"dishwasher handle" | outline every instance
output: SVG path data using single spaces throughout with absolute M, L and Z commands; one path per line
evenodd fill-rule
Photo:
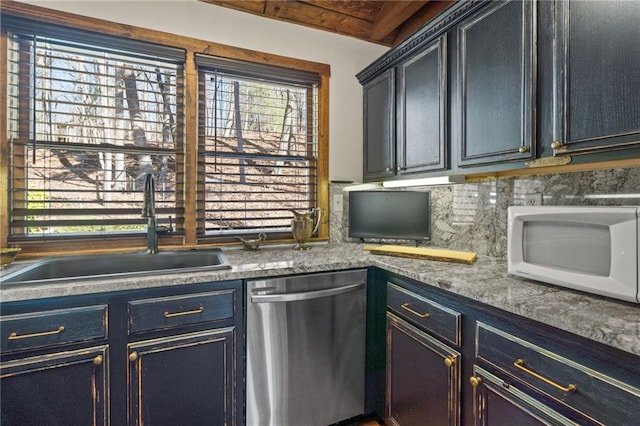
M 305 292 L 284 293 L 257 295 L 251 295 L 251 302 L 256 303 L 265 303 L 288 302 L 314 299 L 333 296 L 358 290 L 364 288 L 364 282 L 352 284 L 339 287 Z

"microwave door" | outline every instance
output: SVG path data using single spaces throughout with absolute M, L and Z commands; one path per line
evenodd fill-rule
M 527 263 L 561 271 L 580 273 L 590 276 L 606 277 L 610 275 L 612 261 L 610 227 L 598 224 L 592 224 L 576 223 L 568 221 L 559 222 L 553 221 L 526 221 L 524 225 L 523 234 L 523 259 Z

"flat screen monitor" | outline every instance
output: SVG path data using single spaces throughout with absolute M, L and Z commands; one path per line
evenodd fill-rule
M 351 191 L 349 195 L 349 237 L 364 239 L 392 239 L 425 240 L 430 239 L 430 193 L 425 191 Z

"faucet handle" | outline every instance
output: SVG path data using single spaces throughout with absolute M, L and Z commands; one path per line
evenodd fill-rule
M 172 220 L 172 217 L 170 216 L 168 217 L 169 221 L 169 225 L 168 227 L 163 225 L 163 226 L 158 227 L 157 232 L 164 233 L 173 233 L 174 231 Z

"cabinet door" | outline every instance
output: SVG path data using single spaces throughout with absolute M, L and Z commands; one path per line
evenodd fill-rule
M 570 153 L 617 149 L 640 146 L 640 46 L 640 1 L 565 1 L 559 0 L 556 9 L 556 25 L 559 41 L 556 52 L 556 107 L 554 137 L 558 139 L 553 145 L 556 149 L 555 153 Z
M 535 50 L 534 36 L 535 8 L 530 1 L 493 2 L 458 27 L 457 81 L 456 85 L 457 101 L 454 110 L 456 116 L 454 121 L 455 141 L 457 152 L 457 166 L 461 168 L 507 161 L 530 159 L 535 155 L 534 143 L 535 85 Z
M 491 374 L 479 367 L 474 366 L 474 375 L 471 379 L 471 383 L 474 389 L 474 417 L 476 426 L 497 426 L 510 425 L 527 426 L 550 425 L 567 425 L 586 424 L 582 422 L 577 422 L 569 420 L 541 402 L 522 392 L 507 382 Z
M 460 354 L 437 340 L 390 313 L 387 313 L 387 379 L 386 418 L 392 425 L 426 425 L 445 426 L 458 425 L 460 421 Z
M 364 86 L 364 181 L 378 180 L 395 174 L 395 109 L 394 105 L 395 93 L 395 70 L 390 69 Z
M 225 328 L 143 341 L 128 344 L 129 362 L 129 424 L 134 425 L 172 426 L 179 425 L 232 425 L 240 423 L 233 415 L 236 411 L 236 372 L 237 366 L 234 342 L 236 338 L 234 328 Z
M 55 353 L 3 362 L 0 367 L 0 384 L 1 392 L 0 415 L 2 425 L 109 425 L 108 408 L 107 345 L 81 350 Z
M 398 133 L 399 149 L 398 174 L 403 174 L 426 171 L 441 170 L 447 168 L 446 131 L 447 82 L 446 77 L 446 35 L 443 35 L 425 49 L 398 67 L 399 77 L 399 91 L 398 96 L 399 120 Z

